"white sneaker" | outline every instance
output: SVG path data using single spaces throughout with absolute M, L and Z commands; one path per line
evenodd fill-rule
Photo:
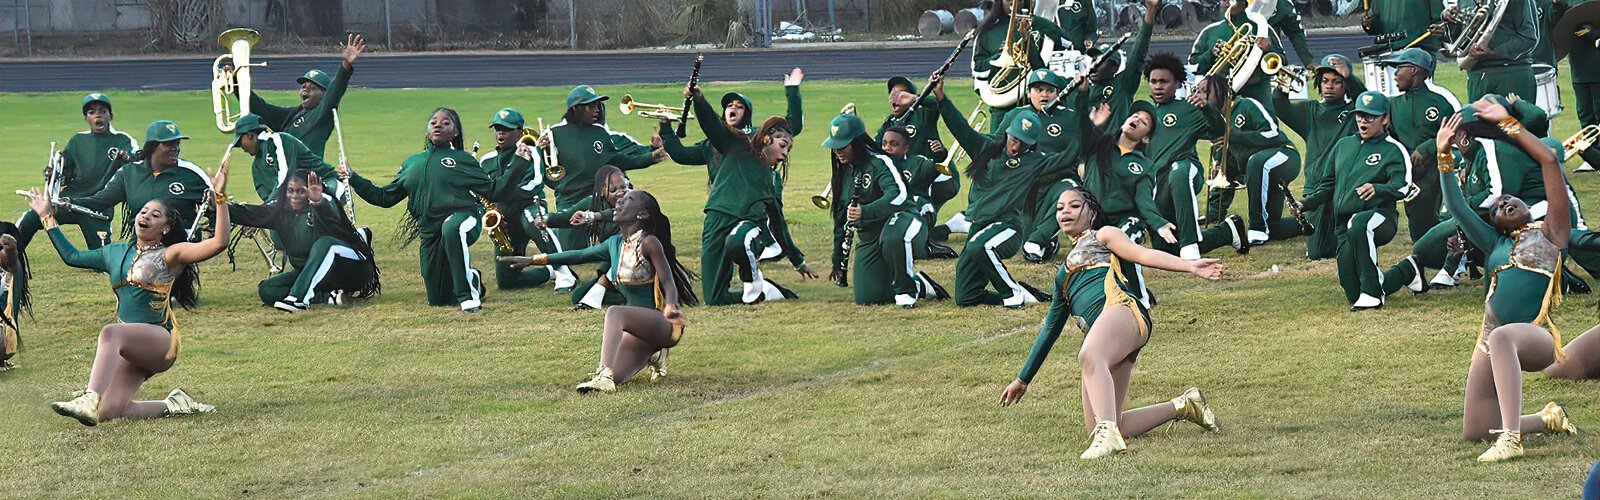
M 1248 230 L 1247 236 L 1249 244 L 1252 246 L 1259 246 L 1268 242 L 1269 236 L 1266 232 L 1255 230 Z
M 1034 260 L 1042 260 L 1043 258 L 1044 250 L 1042 246 L 1033 242 L 1025 242 L 1023 246 L 1023 252 L 1025 257 L 1030 257 Z
M 897 294 L 894 299 L 896 304 L 901 307 L 909 309 L 914 307 L 916 303 L 916 298 L 906 294 Z
M 764 287 L 755 283 L 749 282 L 743 282 L 742 287 L 741 301 L 747 304 L 751 304 L 756 302 L 761 299 L 764 294 Z
M 1442 288 L 1451 288 L 1457 286 L 1459 284 L 1453 274 L 1445 270 L 1441 269 L 1430 282 L 1430 286 Z
M 1179 257 L 1186 260 L 1197 260 L 1203 257 L 1202 256 L 1197 244 L 1192 244 L 1181 248 L 1179 252 Z
M 762 282 L 762 291 L 763 301 L 769 302 L 776 301 L 781 301 L 787 298 L 780 288 L 770 281 L 763 279 Z
M 567 266 L 562 266 L 553 270 L 552 274 L 554 278 L 554 291 L 571 291 L 576 285 L 578 281 L 571 271 Z
M 1414 278 L 1406 285 L 1408 289 L 1417 294 L 1424 293 L 1427 289 L 1421 275 L 1421 268 L 1416 262 L 1414 257 L 1409 256 L 1404 260 L 1414 268 Z
M 1374 309 L 1381 307 L 1384 303 L 1382 299 L 1365 294 L 1361 294 L 1360 296 L 1351 308 L 1352 312 Z
M 274 308 L 284 312 L 295 313 L 302 311 L 303 309 L 296 304 L 290 299 L 286 298 L 284 301 L 278 301 L 273 304 Z
M 964 212 L 958 212 L 943 224 L 949 229 L 951 233 L 966 233 L 970 232 L 970 223 L 966 218 Z
M 1591 172 L 1596 171 L 1596 168 L 1592 166 L 1586 162 L 1584 162 L 1574 169 L 1573 170 L 1574 173 Z

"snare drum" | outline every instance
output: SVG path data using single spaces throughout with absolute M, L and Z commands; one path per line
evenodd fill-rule
M 1397 96 L 1400 92 L 1395 81 L 1395 67 L 1379 64 L 1380 58 L 1376 57 L 1369 57 L 1362 60 L 1362 65 L 1364 70 L 1365 84 L 1369 90 L 1377 91 L 1389 97 Z
M 1549 118 L 1554 118 L 1564 110 L 1561 100 L 1557 69 L 1551 66 L 1542 64 L 1533 64 L 1532 68 L 1535 75 L 1536 89 L 1536 95 L 1535 103 L 1546 112 Z

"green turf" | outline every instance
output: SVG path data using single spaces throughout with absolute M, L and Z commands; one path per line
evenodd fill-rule
M 1082 336 L 1067 333 L 1022 405 L 1002 410 L 995 402 L 1025 356 L 1045 308 L 1016 311 L 927 303 L 915 310 L 852 305 L 847 292 L 824 282 L 803 283 L 780 263 L 767 272 L 802 295 L 800 302 L 686 311 L 691 324 L 663 382 L 630 384 L 610 396 L 580 396 L 571 391 L 597 359 L 600 313 L 571 311 L 566 296 L 546 289 L 490 293 L 480 316 L 425 306 L 413 248 L 395 249 L 392 234 L 400 212 L 361 205 L 360 219 L 376 226 L 386 292 L 374 301 L 291 316 L 258 306 L 254 284 L 266 275 L 260 259 L 242 255 L 237 271 L 220 262 L 205 264 L 202 309 L 179 314 L 186 348 L 176 367 L 150 381 L 142 396 L 156 399 L 176 385 L 219 408 L 212 416 L 83 427 L 46 407 L 84 385 L 99 326 L 112 321 L 113 299 L 104 276 L 65 268 L 42 241 L 34 243 L 36 310 L 25 324 L 21 369 L 0 375 L 0 420 L 9 428 L 0 442 L 0 496 L 29 497 L 437 497 L 1110 497 L 1573 497 L 1599 447 L 1591 437 L 1529 438 L 1526 459 L 1489 467 L 1472 461 L 1487 446 L 1460 440 L 1461 386 L 1483 305 L 1476 287 L 1392 300 L 1381 313 L 1348 314 L 1330 261 L 1306 263 L 1301 241 L 1273 244 L 1240 258 L 1227 253 L 1228 277 L 1217 283 L 1152 271 L 1161 305 L 1131 388 L 1130 406 L 1164 401 L 1192 385 L 1205 388 L 1226 428 L 1212 436 L 1186 424 L 1129 441 L 1128 454 L 1089 464 L 1075 458 L 1086 444 L 1074 354 Z M 489 142 L 487 116 L 507 104 L 553 121 L 566 88 L 354 91 L 342 105 L 350 157 L 359 172 L 385 179 L 421 144 L 422 127 L 434 106 L 455 106 L 470 124 L 468 139 Z M 827 159 L 819 144 L 828 120 L 849 100 L 874 124 L 887 109 L 877 82 L 806 82 L 808 126 L 798 140 L 787 197 L 798 240 L 813 262 L 825 267 L 828 218 L 804 201 L 824 184 Z M 0 95 L 0 192 L 36 185 L 47 143 L 81 129 L 78 94 Z M 228 138 L 214 131 L 206 94 L 116 91 L 117 126 L 139 137 L 152 119 L 174 119 L 195 139 L 184 144 L 186 158 L 213 169 Z M 662 199 L 690 268 L 696 268 L 705 173 L 665 163 L 632 175 L 637 184 Z M 1552 399 L 1565 403 L 1581 427 L 1598 428 L 1594 385 L 1552 381 L 1535 374 L 1525 380 L 1528 411 Z M 705 85 L 708 93 L 747 91 L 762 116 L 781 113 L 781 84 L 774 82 Z M 1593 323 L 1592 297 L 1572 297 L 1560 316 L 1569 338 Z M 676 86 L 601 87 L 648 102 L 675 103 Z M 1015 261 L 1010 267 L 1020 279 L 1045 285 L 1054 268 Z M 612 126 L 645 141 L 653 123 L 612 113 Z M 952 261 L 936 261 L 923 267 L 949 286 Z M 1380 252 L 1391 263 L 1410 247 L 1404 235 Z M 24 209 L 21 197 L 5 196 L 0 209 L 8 218 Z M 1439 79 L 1464 94 L 1464 78 L 1452 68 Z M 248 169 L 233 172 L 235 193 L 248 193 Z M 1576 129 L 1571 110 L 1556 121 L 1556 135 Z M 478 267 L 489 270 L 488 245 L 473 248 Z M 1595 176 L 1576 176 L 1580 193 L 1594 193 Z

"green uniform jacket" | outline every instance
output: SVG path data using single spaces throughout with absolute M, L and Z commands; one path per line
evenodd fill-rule
M 120 167 L 103 189 L 91 196 L 74 200 L 75 204 L 106 214 L 119 203 L 124 204 L 122 232 L 125 236 L 131 230 L 133 218 L 144 205 L 154 199 L 169 199 L 177 201 L 175 208 L 182 227 L 187 229 L 196 215 L 196 208 L 205 198 L 207 191 L 211 188 L 209 176 L 198 166 L 180 158 L 177 166 L 170 168 L 159 174 L 152 171 L 147 160 L 126 164 Z
M 1589 84 L 1600 83 L 1600 50 L 1595 45 L 1600 39 L 1600 30 L 1591 30 L 1588 34 L 1575 38 L 1568 56 L 1568 61 L 1572 82 L 1576 84 Z M 1575 6 L 1586 2 L 1576 1 L 1570 1 L 1571 5 Z
M 1551 33 L 1557 20 L 1565 10 L 1564 6 L 1559 8 L 1550 0 L 1533 0 L 1535 11 L 1537 15 L 1537 28 L 1540 35 L 1532 55 L 1533 63 L 1545 64 L 1554 67 L 1556 63 Z
M 467 210 L 480 213 L 482 209 L 474 195 L 485 196 L 492 193 L 493 181 L 471 154 L 448 145 L 441 147 L 426 141 L 425 149 L 408 157 L 390 183 L 381 187 L 357 173 L 352 173 L 350 180 L 352 189 L 365 201 L 379 207 L 392 207 L 409 198 L 406 211 L 417 221 L 417 234 L 426 238 L 438 237 L 444 220 L 454 212 Z
M 926 157 L 918 155 L 912 155 L 905 157 L 893 158 L 894 164 L 898 166 L 905 181 L 905 187 L 909 197 L 904 208 L 919 214 L 924 209 L 932 211 L 932 188 L 940 174 L 936 168 L 934 161 Z
M 1236 31 L 1236 26 L 1248 22 L 1255 26 L 1255 36 L 1267 36 L 1271 42 L 1269 53 L 1283 54 L 1282 47 L 1277 38 L 1267 32 L 1272 28 L 1268 21 L 1248 12 L 1229 17 L 1211 24 L 1203 29 L 1193 45 L 1188 63 L 1196 65 L 1195 73 L 1204 74 L 1209 72 L 1217 60 L 1214 50 L 1217 43 L 1230 39 Z M 1256 70 L 1246 84 L 1246 88 L 1269 84 L 1269 78 L 1264 72 Z M 1242 93 L 1252 93 L 1242 89 Z M 1264 92 L 1258 95 L 1267 95 Z M 1224 76 L 1228 73 L 1223 71 Z
M 1525 202 L 1536 220 L 1542 218 L 1546 212 L 1546 196 L 1540 165 L 1514 144 L 1496 140 L 1478 140 L 1479 150 L 1471 157 L 1469 174 L 1464 190 L 1469 205 L 1486 213 L 1495 198 L 1501 195 L 1511 195 Z
M 564 120 L 551 127 L 558 156 L 558 163 L 566 172 L 553 188 L 559 209 L 567 208 L 594 192 L 595 175 L 599 168 L 606 165 L 613 165 L 624 171 L 644 168 L 653 164 L 650 147 L 639 144 L 626 134 L 614 132 L 602 124 L 582 126 L 569 124 Z
M 108 275 L 110 284 L 114 286 L 113 293 L 117 296 L 116 318 L 121 323 L 141 323 L 161 326 L 169 330 L 174 326 L 168 322 L 167 310 L 173 305 L 165 303 L 154 292 L 130 285 L 116 286 L 127 279 L 127 275 L 138 254 L 133 245 L 125 241 L 110 243 L 97 249 L 82 250 L 75 247 L 58 226 L 47 231 L 59 255 L 68 266 L 100 272 Z
M 1123 67 L 1110 81 L 1102 83 L 1090 82 L 1088 110 L 1098 109 L 1101 104 L 1109 104 L 1111 109 L 1110 123 L 1120 123 L 1128 116 L 1137 91 L 1143 82 L 1143 71 L 1153 27 L 1148 23 L 1142 22 L 1132 48 L 1125 59 Z
M 1104 154 L 1093 152 L 1085 156 L 1084 185 L 1099 201 L 1108 218 L 1140 217 L 1148 228 L 1159 228 L 1170 223 L 1160 215 L 1155 202 L 1155 179 L 1154 172 L 1144 154 L 1139 150 L 1123 151 L 1116 142 L 1119 131 L 1113 128 L 1109 133 L 1101 135 L 1092 149 L 1109 148 Z
M 1085 93 L 1079 92 L 1069 97 L 1071 102 L 1062 101 L 1046 112 L 1029 106 L 1020 106 L 1008 112 L 1003 119 L 1001 129 L 992 138 L 1005 141 L 1004 132 L 1017 117 L 1030 110 L 1036 114 L 1043 129 L 1038 134 L 1034 150 L 1047 155 L 1062 153 L 1075 159 L 1081 156 L 1087 131 L 1094 129 L 1088 113 L 1081 108 L 1087 104 Z M 1041 194 L 1052 185 L 1065 179 L 1079 180 L 1075 169 L 1069 168 L 1064 170 L 1044 172 L 1035 180 L 1034 188 Z
M 1514 66 L 1530 64 L 1541 37 L 1547 36 L 1540 29 L 1538 12 L 1533 0 L 1504 0 L 1508 2 L 1500 22 L 1486 44 L 1492 54 L 1479 60 L 1475 69 L 1504 66 Z M 1479 0 L 1460 0 L 1458 5 L 1463 13 L 1469 13 L 1478 6 Z
M 353 70 L 341 65 L 335 74 L 330 87 L 325 92 L 317 107 L 307 111 L 298 106 L 286 107 L 272 105 L 255 93 L 251 93 L 249 100 L 252 112 L 261 116 L 263 120 L 271 129 L 292 135 L 299 139 L 314 153 L 319 157 L 325 157 L 326 144 L 334 129 L 333 112 L 339 105 L 346 90 Z
M 138 143 L 126 133 L 111 128 L 108 133 L 98 134 L 86 131 L 75 134 L 63 149 L 63 173 L 64 183 L 60 195 L 67 198 L 77 198 L 92 195 L 100 191 L 127 160 L 138 153 Z
M 363 249 L 370 254 L 370 248 L 362 242 L 350 241 L 353 234 L 345 234 L 338 230 L 344 223 L 344 216 L 335 200 L 325 199 L 320 203 L 308 205 L 306 210 L 294 212 L 286 206 L 281 208 L 264 205 L 229 203 L 229 213 L 231 222 L 239 225 L 272 230 L 282 243 L 290 265 L 297 269 L 303 269 L 317 240 L 324 236 L 334 237 L 353 249 Z
M 1097 19 L 1095 8 L 1092 0 L 1062 0 L 1056 12 L 1056 21 L 1063 31 L 1063 39 L 1072 43 L 1077 50 L 1083 51 L 1097 43 L 1099 39 L 1096 23 Z
M 1443 4 L 1441 0 L 1370 0 L 1370 11 L 1371 21 L 1367 28 L 1367 35 L 1378 36 L 1397 34 L 1402 36 L 1389 44 L 1390 49 L 1398 51 L 1429 30 L 1431 25 L 1442 22 Z M 1430 53 L 1435 53 L 1445 37 L 1434 35 L 1423 40 L 1416 46 Z
M 1358 136 L 1348 136 L 1339 140 L 1333 150 L 1333 175 L 1320 181 L 1303 202 L 1307 209 L 1315 209 L 1331 202 L 1340 220 L 1368 210 L 1394 210 L 1396 201 L 1405 197 L 1410 163 L 1409 155 L 1397 140 L 1385 134 L 1366 140 Z M 1357 193 L 1357 187 L 1371 183 L 1377 192 L 1370 200 L 1363 200 Z
M 254 188 L 262 200 L 272 200 L 276 190 L 293 170 L 302 169 L 310 170 L 324 180 L 336 180 L 338 173 L 300 140 L 291 135 L 270 132 L 262 135 L 251 169 Z
M 544 191 L 543 165 L 539 155 L 534 155 L 533 160 L 525 159 L 515 154 L 516 146 L 504 149 L 497 148 L 484 154 L 479 158 L 480 166 L 491 179 L 493 187 L 487 199 L 497 205 L 502 214 L 515 214 L 535 203 L 543 203 Z
M 1164 176 L 1175 161 L 1186 160 L 1198 163 L 1199 159 L 1196 149 L 1197 142 L 1202 139 L 1214 139 L 1220 137 L 1225 129 L 1226 123 L 1218 112 L 1208 106 L 1198 107 L 1184 100 L 1174 99 L 1168 102 L 1155 105 L 1155 121 L 1147 154 L 1159 177 Z
M 706 142 L 713 150 L 706 158 L 716 158 L 708 162 L 709 190 L 704 212 L 719 212 L 736 219 L 763 222 L 767 220 L 767 203 L 774 200 L 772 185 L 772 168 L 762 163 L 748 143 L 726 126 L 719 114 L 702 96 L 695 97 L 694 108 L 697 122 L 707 136 Z M 663 134 L 663 142 L 672 142 Z
M 1010 18 L 1009 14 L 1001 14 L 989 28 L 978 33 L 974 42 L 971 69 L 973 78 L 987 81 L 994 67 L 991 63 L 1004 52 Z M 1046 68 L 1041 52 L 1043 41 L 1047 39 L 1053 42 L 1058 50 L 1063 47 L 1063 41 L 1067 36 L 1066 32 L 1058 25 L 1042 17 L 1034 15 L 1031 29 L 1026 35 L 1033 37 L 1035 41 L 1029 54 L 1030 68 Z
M 1243 95 L 1236 97 L 1230 124 L 1231 130 L 1229 137 L 1229 158 L 1239 165 L 1244 165 L 1252 155 L 1260 151 L 1287 146 L 1292 147 L 1292 143 L 1279 127 L 1276 118 L 1268 113 L 1264 105 L 1256 99 Z
M 1302 21 L 1294 2 L 1287 0 L 1276 0 L 1277 4 L 1274 14 L 1266 21 L 1281 38 L 1285 38 L 1289 45 L 1293 46 L 1303 63 L 1307 65 L 1315 65 L 1319 60 L 1311 51 L 1307 43 Z M 1281 45 L 1285 39 L 1277 42 Z
M 910 135 L 908 156 L 923 156 L 935 162 L 943 162 L 949 153 L 943 142 L 938 130 L 939 111 L 937 99 L 930 95 L 902 121 L 896 121 L 893 114 L 886 116 L 873 138 L 881 144 L 885 131 L 895 125 L 904 126 Z
M 1354 116 L 1354 100 L 1347 98 L 1332 102 L 1307 100 L 1291 101 L 1286 93 L 1275 92 L 1275 109 L 1283 123 L 1304 138 L 1306 148 L 1303 152 L 1304 168 L 1303 172 L 1304 184 L 1302 193 L 1309 193 L 1316 184 L 1332 174 L 1331 164 L 1333 147 L 1339 139 L 1358 133 Z M 1347 96 L 1358 95 L 1366 90 L 1359 80 L 1353 77 L 1347 80 Z
M 1005 222 L 1019 228 L 1025 224 L 1030 207 L 1028 202 L 1037 178 L 1063 178 L 1079 158 L 1077 154 L 1065 152 L 1047 155 L 1034 150 L 1030 150 L 1017 157 L 1007 157 L 1003 152 L 988 161 L 988 170 L 982 178 L 973 178 L 968 198 L 967 218 L 975 228 L 997 222 Z M 976 156 L 992 145 L 1002 148 L 1007 139 L 1004 133 L 987 136 L 972 129 L 966 122 L 960 111 L 947 99 L 941 101 L 940 110 L 947 126 L 960 145 Z
M 1413 151 L 1424 142 L 1434 141 L 1441 123 L 1460 108 L 1460 103 L 1449 90 L 1436 84 L 1430 79 L 1423 85 L 1409 89 L 1391 99 L 1391 129 L 1394 136 L 1405 148 L 1407 152 Z
M 579 211 L 590 211 L 598 214 L 598 220 L 589 223 L 591 241 L 598 241 L 610 235 L 619 234 L 619 229 L 614 222 L 615 209 L 608 206 L 594 195 L 590 195 L 568 209 L 550 214 L 546 222 L 547 226 L 553 228 L 571 228 L 576 227 L 571 222 L 572 217 Z
M 873 152 L 863 165 L 850 165 L 848 177 L 835 180 L 834 192 L 841 203 L 833 203 L 830 207 L 834 221 L 834 234 L 832 260 L 835 269 L 843 262 L 844 227 L 847 221 L 847 210 L 852 201 L 860 202 L 861 215 L 857 224 L 860 240 L 874 243 L 884 224 L 891 215 L 908 208 L 911 196 L 905 184 L 906 177 L 890 157 L 880 152 Z

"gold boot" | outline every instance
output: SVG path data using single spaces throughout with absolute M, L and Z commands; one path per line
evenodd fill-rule
M 57 414 L 73 418 L 86 426 L 94 426 L 99 423 L 98 408 L 100 401 L 100 394 L 85 388 L 80 395 L 69 401 L 52 403 L 51 407 Z
M 1477 462 L 1484 463 L 1501 461 L 1523 456 L 1524 452 L 1520 431 L 1498 430 L 1491 432 L 1500 434 L 1491 447 L 1477 458 Z
M 611 369 L 607 367 L 603 367 L 592 379 L 577 386 L 576 389 L 579 393 L 588 393 L 597 391 L 608 392 L 614 392 L 616 387 Z
M 1177 412 L 1178 418 L 1197 424 L 1208 432 L 1216 432 L 1220 430 L 1220 424 L 1198 388 L 1191 387 L 1178 397 L 1171 400 Z
M 167 407 L 166 417 L 189 415 L 199 413 L 210 413 L 215 411 L 215 407 L 211 405 L 199 403 L 180 388 L 176 388 L 163 400 Z
M 1092 443 L 1079 457 L 1086 460 L 1101 458 L 1126 451 L 1126 444 L 1115 421 L 1098 421 L 1092 433 Z
M 665 377 L 667 373 L 665 368 L 668 352 L 668 348 L 664 348 L 657 351 L 650 357 L 647 367 L 650 371 L 649 381 L 655 382 Z
M 1563 408 L 1555 402 L 1549 402 L 1546 406 L 1537 413 L 1543 422 L 1545 434 L 1578 434 L 1579 430 L 1572 424 Z

